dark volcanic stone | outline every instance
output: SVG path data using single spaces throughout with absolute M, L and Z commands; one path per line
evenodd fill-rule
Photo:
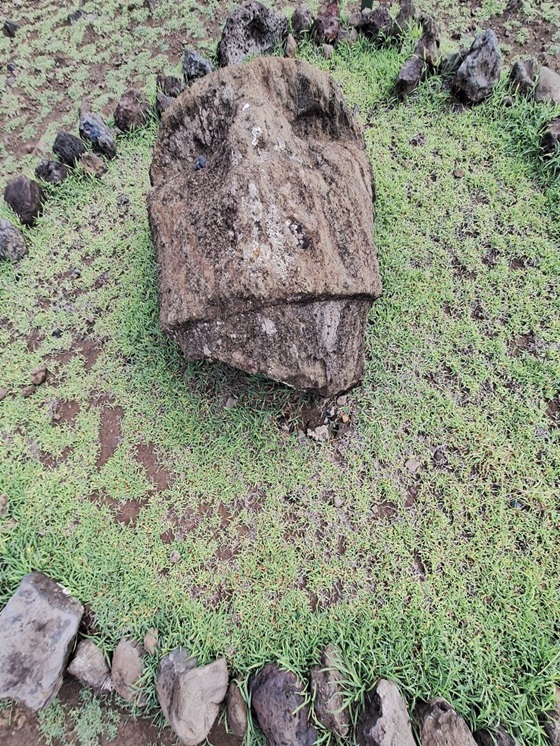
M 84 173 L 91 177 L 100 179 L 108 170 L 105 162 L 99 156 L 92 153 L 84 153 L 81 158 L 80 161 Z
M 80 108 L 79 129 L 80 135 L 82 139 L 90 142 L 92 149 L 96 152 L 109 158 L 114 158 L 116 154 L 116 149 L 114 137 L 112 132 L 101 116 L 91 111 L 89 105 L 84 102 Z
M 413 23 L 417 20 L 417 11 L 413 0 L 402 0 L 396 22 L 398 29 L 401 34 Z
M 478 103 L 488 96 L 499 80 L 501 67 L 501 55 L 497 36 L 492 30 L 488 30 L 476 39 L 456 74 L 454 81 L 454 88 L 461 97 L 472 103 Z
M 6 202 L 18 216 L 21 221 L 24 225 L 31 226 L 35 223 L 37 216 L 41 213 L 42 207 L 45 197 L 41 187 L 34 181 L 23 175 L 11 179 L 6 186 L 4 192 L 4 198 Z
M 325 44 L 333 45 L 337 41 L 340 30 L 340 14 L 337 2 L 333 2 L 320 12 L 314 22 L 312 30 L 312 35 L 315 42 L 320 45 Z
M 56 136 L 53 146 L 53 151 L 64 164 L 73 167 L 80 158 L 86 149 L 82 141 L 77 137 L 64 131 L 60 131 Z
M 227 18 L 218 47 L 218 60 L 220 67 L 239 64 L 248 56 L 270 54 L 277 48 L 283 47 L 288 33 L 288 21 L 286 17 L 275 13 L 255 0 L 250 0 L 239 7 Z
M 362 20 L 358 28 L 368 39 L 377 43 L 382 43 L 386 40 L 398 35 L 398 29 L 395 24 L 386 5 L 380 5 L 373 11 L 362 16 Z
M 356 739 L 358 746 L 415 746 L 415 742 L 406 705 L 396 685 L 392 682 L 382 679 L 368 696 L 363 709 L 359 716 L 356 728 Z
M 244 738 L 247 728 L 247 705 L 243 697 L 236 681 L 232 681 L 228 687 L 227 698 L 227 711 L 228 725 L 235 737 Z
M 186 84 L 189 84 L 198 79 L 205 76 L 213 71 L 213 67 L 211 63 L 200 55 L 199 53 L 185 49 L 182 62 L 182 68 L 184 79 Z
M 532 94 L 536 85 L 536 81 L 539 69 L 538 61 L 534 58 L 529 58 L 525 60 L 519 60 L 513 66 L 509 78 L 511 84 L 514 91 L 523 95 L 528 95 Z
M 0 219 L 0 260 L 18 261 L 27 254 L 27 249 L 23 235 L 19 229 L 11 224 L 8 220 Z
M 45 182 L 56 184 L 62 183 L 68 177 L 68 167 L 63 163 L 46 158 L 43 158 L 35 169 L 35 174 L 37 178 Z
M 178 77 L 172 76 L 166 76 L 158 74 L 156 78 L 156 87 L 157 91 L 161 92 L 167 97 L 177 97 L 185 89 L 185 85 Z
M 273 664 L 269 664 L 251 678 L 251 703 L 259 725 L 267 740 L 268 746 L 314 746 L 317 736 L 316 730 L 309 721 L 310 715 L 309 709 L 300 693 L 303 688 L 302 684 L 292 672 L 285 671 Z
M 11 39 L 15 38 L 16 33 L 19 28 L 19 25 L 13 21 L 6 19 L 3 24 L 3 35 Z
M 65 667 L 73 645 L 83 613 L 83 606 L 67 592 L 62 586 L 38 572 L 33 572 L 23 578 L 15 593 L 0 614 L 0 697 L 14 699 L 37 711 L 46 706 L 56 697 L 62 683 Z
M 306 6 L 298 5 L 291 18 L 291 26 L 295 37 L 299 39 L 310 32 L 314 22 L 314 18 L 310 9 Z
M 427 65 L 423 60 L 416 56 L 411 56 L 404 64 L 401 68 L 398 74 L 395 86 L 395 92 L 398 98 L 403 99 L 415 90 L 426 75 L 427 69 Z
M 143 126 L 149 118 L 150 106 L 149 102 L 145 94 L 139 90 L 133 88 L 124 93 L 116 107 L 114 113 L 114 121 L 116 126 L 122 131 L 128 131 Z
M 213 73 L 182 94 L 162 121 L 150 173 L 152 184 L 148 199 L 150 227 L 157 254 L 162 327 L 182 348 L 188 359 L 217 359 L 247 372 L 260 373 L 295 387 L 331 396 L 359 383 L 364 372 L 364 332 L 369 307 L 381 291 L 373 238 L 373 187 L 360 124 L 344 102 L 341 91 L 330 76 L 297 59 L 258 58 L 249 63 Z M 202 155 L 206 167 L 193 170 Z
M 491 732 L 483 730 L 476 731 L 473 736 L 478 746 L 516 746 L 515 740 L 499 726 L 497 729 Z
M 176 98 L 169 96 L 165 95 L 162 91 L 158 91 L 156 95 L 155 109 L 158 117 L 160 118 L 163 114 L 174 102 Z
M 541 148 L 544 153 L 548 155 L 552 155 L 559 151 L 560 151 L 560 118 L 555 118 L 549 125 L 541 140 Z

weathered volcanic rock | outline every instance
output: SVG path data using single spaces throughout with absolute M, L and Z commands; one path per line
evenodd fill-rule
M 11 39 L 15 38 L 17 32 L 19 28 L 19 25 L 13 21 L 6 19 L 3 23 L 3 35 Z
M 76 163 L 86 151 L 84 144 L 78 137 L 64 131 L 61 131 L 57 133 L 53 146 L 53 151 L 63 163 L 71 167 L 75 166 Z
M 534 100 L 538 102 L 546 102 L 560 104 L 560 75 L 544 65 L 540 71 L 537 85 L 534 92 Z
M 488 96 L 499 80 L 501 67 L 501 55 L 498 40 L 495 33 L 491 30 L 487 30 L 476 39 L 456 74 L 454 81 L 454 88 L 463 98 L 472 103 L 478 103 Z
M 554 709 L 547 714 L 544 720 L 544 729 L 549 739 L 551 746 L 560 746 L 560 688 L 557 687 L 555 693 L 555 704 Z
M 548 155 L 554 155 L 560 148 L 560 118 L 555 118 L 549 125 L 541 140 L 541 148 L 544 153 Z
M 272 53 L 275 48 L 283 46 L 288 33 L 288 21 L 286 17 L 280 14 L 276 14 L 255 0 L 250 0 L 239 7 L 227 18 L 217 52 L 219 65 L 223 67 L 240 63 L 248 56 Z
M 114 112 L 114 120 L 116 127 L 123 131 L 126 131 L 141 127 L 145 124 L 149 116 L 150 106 L 149 102 L 145 94 L 139 90 L 133 88 L 126 91 L 120 99 Z
M 400 34 L 406 31 L 409 26 L 417 20 L 417 11 L 415 5 L 414 0 L 402 0 L 396 22 L 397 27 Z
M 314 695 L 316 717 L 323 726 L 341 738 L 345 738 L 348 734 L 350 729 L 350 717 L 348 709 L 344 707 L 342 692 L 342 676 L 336 665 L 339 654 L 337 649 L 329 644 L 322 653 L 319 665 L 313 667 L 311 671 L 311 690 Z
M 360 126 L 344 102 L 340 90 L 329 75 L 299 60 L 261 57 L 246 65 L 218 71 L 200 80 L 177 100 L 163 120 L 154 150 L 148 208 L 152 236 L 157 250 L 162 326 L 181 346 L 188 359 L 218 359 L 250 373 L 261 373 L 295 387 L 328 395 L 350 388 L 361 380 L 364 370 L 363 335 L 369 308 L 381 289 L 373 238 L 372 177 Z M 194 169 L 204 157 L 204 168 Z
M 537 76 L 539 71 L 539 66 L 536 58 L 529 58 L 525 60 L 519 60 L 514 64 L 510 73 L 509 80 L 514 91 L 524 95 L 528 95 L 533 93 L 536 83 Z
M 190 85 L 193 81 L 205 76 L 213 71 L 213 67 L 211 63 L 200 55 L 199 53 L 186 49 L 183 56 L 182 65 L 183 76 L 186 83 Z
M 82 139 L 90 142 L 92 149 L 96 152 L 109 158 L 115 157 L 116 153 L 116 149 L 114 137 L 112 132 L 101 116 L 91 111 L 88 103 L 84 102 L 80 108 L 79 119 L 79 132 Z
M 314 22 L 312 29 L 313 38 L 317 44 L 333 44 L 337 41 L 340 30 L 340 11 L 338 6 L 338 2 L 332 2 L 327 5 L 318 15 Z
M 106 163 L 101 157 L 92 153 L 86 152 L 81 156 L 80 161 L 83 172 L 89 176 L 100 179 L 108 170 Z
M 32 226 L 36 219 L 41 212 L 45 196 L 40 186 L 34 181 L 25 176 L 21 175 L 10 180 L 6 186 L 4 192 L 4 198 L 6 202 L 18 216 L 23 225 Z
M 227 711 L 228 725 L 234 736 L 244 738 L 247 728 L 247 705 L 243 697 L 236 681 L 232 681 L 229 686 L 227 694 Z
M 314 18 L 310 9 L 306 6 L 298 5 L 292 16 L 290 21 L 293 32 L 296 38 L 299 39 L 310 32 L 314 22 Z
M 80 641 L 73 659 L 68 667 L 68 672 L 84 685 L 92 688 L 96 691 L 108 690 L 112 688 L 112 683 L 110 679 L 110 671 L 103 652 L 92 640 L 85 639 Z
M 162 91 L 158 91 L 156 94 L 155 110 L 158 117 L 161 118 L 164 112 L 172 105 L 176 98 L 169 96 L 165 95 Z
M 6 260 L 14 262 L 18 261 L 28 253 L 23 235 L 19 229 L 8 221 L 4 219 L 0 219 L 0 260 Z
M 500 727 L 499 727 L 491 732 L 483 730 L 477 731 L 472 735 L 478 746 L 516 746 L 516 743 L 514 739 Z
M 143 659 L 144 650 L 136 641 L 123 638 L 118 644 L 113 654 L 111 674 L 115 690 L 123 699 L 140 706 L 146 703 L 146 695 L 138 689 L 139 682 L 144 672 L 145 666 Z
M 372 12 L 366 14 L 362 14 L 362 21 L 357 28 L 370 40 L 378 43 L 382 43 L 387 39 L 399 34 L 399 31 L 386 5 L 381 4 Z
M 63 163 L 47 158 L 42 158 L 35 170 L 35 174 L 37 178 L 48 183 L 59 184 L 63 182 L 68 177 L 68 167 Z
M 423 746 L 467 746 L 477 746 L 475 741 L 465 722 L 447 701 L 442 698 L 437 698 L 419 709 L 418 716 L 420 727 L 420 741 Z
M 65 667 L 73 645 L 83 613 L 83 607 L 77 600 L 71 597 L 65 588 L 37 571 L 23 578 L 15 593 L 0 614 L 0 698 L 9 698 L 23 703 L 35 711 L 43 708 L 55 698 L 62 684 Z
M 158 74 L 156 78 L 156 89 L 164 94 L 165 96 L 173 98 L 177 97 L 186 88 L 182 80 L 175 76 Z
M 164 715 L 170 726 L 185 746 L 195 746 L 205 740 L 217 717 L 220 704 L 225 698 L 228 686 L 228 675 L 226 662 L 223 658 L 205 666 L 197 667 L 196 662 L 185 649 L 178 648 L 163 658 L 158 668 L 156 683 L 158 698 Z
M 432 16 L 423 16 L 421 20 L 423 33 L 416 46 L 414 54 L 404 64 L 399 72 L 395 87 L 396 94 L 401 99 L 410 94 L 429 73 L 433 72 L 440 62 L 440 31 Z
M 273 664 L 269 664 L 251 678 L 251 701 L 258 723 L 266 738 L 268 746 L 314 746 L 317 735 L 315 728 L 309 722 L 310 712 L 300 692 L 303 688 L 302 684 L 292 672 L 285 671 Z
M 412 732 L 408 712 L 405 703 L 396 685 L 392 682 L 381 679 L 368 697 L 363 710 L 360 714 L 356 728 L 356 739 L 359 746 L 414 746 L 415 742 Z

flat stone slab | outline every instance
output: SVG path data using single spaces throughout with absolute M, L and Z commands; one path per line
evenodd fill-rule
M 0 698 L 8 698 L 21 702 L 33 710 L 38 710 L 49 704 L 56 696 L 61 686 L 66 665 L 75 640 L 84 610 L 82 604 L 71 596 L 64 587 L 39 572 L 33 572 L 23 578 L 15 593 L 0 614 Z

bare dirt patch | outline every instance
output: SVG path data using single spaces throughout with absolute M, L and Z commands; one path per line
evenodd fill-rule
M 97 461 L 98 469 L 106 464 L 115 452 L 121 441 L 122 435 L 122 423 L 124 415 L 124 410 L 119 406 L 111 407 L 106 405 L 102 412 L 99 435 L 99 440 L 101 448 Z
M 137 446 L 136 451 L 136 460 L 140 462 L 145 469 L 147 478 L 155 487 L 157 491 L 165 491 L 170 487 L 172 480 L 170 473 L 164 467 L 159 460 L 158 456 L 152 443 L 145 443 Z

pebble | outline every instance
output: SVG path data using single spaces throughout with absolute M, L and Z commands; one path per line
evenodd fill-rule
M 27 385 L 29 386 L 22 387 L 20 390 L 20 394 L 25 398 L 26 398 L 30 396 L 35 392 L 36 388 L 34 385 Z
M 143 646 L 145 650 L 149 655 L 154 656 L 158 650 L 159 644 L 159 634 L 157 629 L 151 626 L 146 632 L 143 641 Z
M 11 39 L 15 38 L 16 33 L 19 28 L 19 25 L 13 21 L 6 19 L 3 25 L 3 35 Z
M 173 564 L 175 564 L 179 562 L 181 558 L 181 554 L 176 550 L 173 550 L 170 555 L 169 557 L 169 561 Z
M 100 179 L 107 171 L 107 166 L 101 158 L 95 154 L 86 152 L 80 157 L 80 162 L 84 173 L 93 178 Z
M 34 386 L 38 386 L 44 383 L 47 377 L 48 371 L 46 365 L 39 365 L 31 374 L 31 381 Z

